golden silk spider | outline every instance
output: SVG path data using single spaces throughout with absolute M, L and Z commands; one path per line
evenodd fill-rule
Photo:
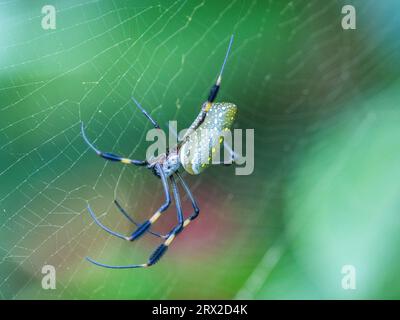
M 129 237 L 116 232 L 103 225 L 98 219 L 89 205 L 87 209 L 97 225 L 110 234 L 123 240 L 134 241 L 147 232 L 165 241 L 157 247 L 150 256 L 147 263 L 121 266 L 104 264 L 87 257 L 88 261 L 96 265 L 107 268 L 119 269 L 140 268 L 152 266 L 163 256 L 172 242 L 198 215 L 200 210 L 188 186 L 178 171 L 181 167 L 190 174 L 200 174 L 210 163 L 204 163 L 199 155 L 205 151 L 210 152 L 217 144 L 221 143 L 221 139 L 215 139 L 216 135 L 211 135 L 208 140 L 195 144 L 191 138 L 198 130 L 209 129 L 216 131 L 218 135 L 223 131 L 231 128 L 237 112 L 237 107 L 231 103 L 214 103 L 220 87 L 223 72 L 233 40 L 232 34 L 221 69 L 215 84 L 211 88 L 207 100 L 202 106 L 201 111 L 178 144 L 164 154 L 148 161 L 134 160 L 122 157 L 118 155 L 98 150 L 88 139 L 85 133 L 83 122 L 80 127 L 83 138 L 89 147 L 95 151 L 97 155 L 107 160 L 142 166 L 152 170 L 155 175 L 161 179 L 165 196 L 165 201 L 155 213 L 146 221 L 140 224 L 132 219 L 118 201 L 113 201 L 121 213 L 133 224 L 137 227 Z M 178 224 L 168 233 L 164 235 L 151 231 L 151 227 L 171 204 L 168 179 L 171 185 L 177 213 Z M 186 220 L 183 215 L 180 197 L 175 177 L 179 181 L 192 204 L 193 212 Z M 132 97 L 134 103 L 152 124 L 156 129 L 160 129 L 159 125 L 141 105 Z

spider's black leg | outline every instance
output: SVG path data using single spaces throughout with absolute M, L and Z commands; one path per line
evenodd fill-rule
M 125 240 L 129 240 L 129 238 L 125 236 L 110 229 L 102 224 L 98 219 L 94 213 L 89 205 L 88 205 L 87 209 L 89 212 L 95 223 L 104 230 L 112 235 Z
M 175 180 L 173 176 L 171 174 L 170 178 L 172 186 L 174 199 L 177 212 L 178 224 L 172 231 L 168 233 L 168 236 L 176 229 L 179 227 L 181 228 L 183 227 L 184 219 L 182 209 L 181 201 L 177 185 Z
M 169 192 L 168 182 L 164 172 L 160 164 L 156 163 L 158 164 L 155 165 L 158 173 L 159 173 L 163 186 L 166 199 L 163 205 L 153 214 L 151 218 L 140 225 L 132 234 L 128 239 L 130 241 L 136 240 L 137 239 L 143 235 L 156 221 L 161 215 L 169 206 L 171 202 L 171 200 Z
M 114 202 L 117 207 L 122 214 L 132 223 L 138 227 L 140 224 L 133 220 L 129 214 L 126 211 L 120 204 L 117 200 L 114 200 Z M 166 239 L 167 235 L 162 235 L 158 233 L 154 232 L 150 230 L 146 231 L 153 235 L 158 237 Z
M 139 103 L 134 97 L 131 97 L 133 101 L 136 105 L 141 111 L 148 119 L 153 125 L 156 129 L 160 129 L 160 126 L 158 124 L 150 115 Z
M 195 201 L 186 184 L 183 181 L 183 185 L 191 200 L 192 204 L 195 209 L 195 213 L 191 216 L 188 219 L 184 220 L 183 216 L 181 203 L 179 193 L 175 180 L 172 175 L 170 178 L 171 180 L 175 202 L 177 211 L 178 219 L 178 225 L 172 229 L 172 231 L 168 235 L 167 239 L 153 251 L 146 265 L 146 267 L 153 265 L 158 262 L 165 253 L 170 245 L 176 237 L 190 222 L 192 220 L 199 214 L 199 210 Z M 182 182 L 183 180 L 181 177 L 180 179 Z M 177 174 L 179 179 L 180 176 Z
M 88 204 L 87 208 L 91 216 L 97 225 L 110 234 L 119 238 L 130 241 L 137 239 L 140 236 L 144 234 L 159 216 L 161 213 L 167 209 L 171 202 L 166 178 L 163 171 L 161 175 L 164 188 L 166 199 L 166 201 L 154 215 L 151 219 L 140 225 L 138 227 L 134 233 L 130 236 L 126 236 L 110 229 L 102 224 L 98 219 Z M 158 169 L 162 171 L 160 164 L 155 164 L 160 168 Z M 136 233 L 140 235 L 133 237 Z M 132 219 L 131 221 L 136 224 Z M 156 218 L 153 217 L 156 216 Z
M 207 102 L 208 109 L 205 111 L 208 111 L 211 106 L 211 102 L 212 104 L 214 102 L 219 90 L 221 81 L 222 80 L 222 76 L 227 59 L 232 45 L 233 39 L 233 35 L 231 35 L 230 41 L 228 47 L 222 66 L 218 77 L 216 82 L 212 87 L 209 94 Z
M 174 230 L 163 243 L 156 248 L 150 256 L 147 263 L 142 264 L 126 265 L 111 265 L 100 263 L 96 261 L 89 257 L 86 257 L 87 260 L 92 263 L 99 266 L 107 268 L 116 269 L 124 269 L 139 268 L 148 267 L 153 265 L 158 262 L 161 258 L 166 252 L 169 246 L 176 236 L 182 229 L 182 226 L 177 226 Z
M 229 44 L 220 72 L 215 84 L 211 87 L 208 97 L 207 101 L 203 104 L 201 112 L 199 114 L 187 131 L 182 139 L 183 141 L 194 131 L 204 122 L 206 116 L 217 96 L 220 86 L 222 80 L 222 76 L 227 59 L 232 45 L 233 40 L 233 36 L 232 34 Z
M 193 210 L 194 210 L 192 214 L 185 220 L 184 221 L 183 226 L 184 228 L 193 220 L 199 215 L 200 210 L 195 199 L 188 186 L 179 172 L 176 172 L 176 174 L 185 191 L 189 198 L 192 204 Z
M 181 232 L 183 227 L 180 225 L 177 227 L 175 227 L 166 240 L 160 245 L 156 248 L 150 256 L 147 263 L 142 264 L 126 265 L 110 265 L 101 263 L 96 261 L 89 257 L 85 257 L 88 261 L 98 266 L 114 269 L 122 269 L 141 268 L 148 267 L 153 265 L 158 262 L 161 258 L 166 252 L 169 246 L 179 232 Z
M 130 265 L 120 266 L 116 266 L 104 264 L 96 261 L 89 257 L 86 257 L 86 260 L 98 266 L 106 268 L 115 269 L 124 269 L 141 268 L 149 266 L 146 264 Z
M 131 97 L 133 101 L 136 105 L 146 117 L 153 125 L 156 129 L 161 129 L 159 125 L 150 115 L 140 104 L 134 97 Z M 167 146 L 167 153 L 168 151 L 169 150 Z
M 160 245 L 156 248 L 150 256 L 147 263 L 143 264 L 128 265 L 122 266 L 117 266 L 100 263 L 92 259 L 93 258 L 85 257 L 88 261 L 96 265 L 107 268 L 116 269 L 124 269 L 139 268 L 148 267 L 153 265 L 161 259 L 161 258 L 166 252 L 169 246 L 174 239 L 183 229 L 184 222 L 181 203 L 179 193 L 175 180 L 172 175 L 170 178 L 172 186 L 178 218 L 178 225 L 172 229 L 172 230 L 168 235 L 167 239 Z
M 81 132 L 84 139 L 88 146 L 95 151 L 97 155 L 107 160 L 121 162 L 125 164 L 132 164 L 140 166 L 144 166 L 147 165 L 147 161 L 134 160 L 122 157 L 121 156 L 106 152 L 103 152 L 97 149 L 88 139 L 85 133 L 84 128 L 83 122 L 81 122 Z
M 198 206 L 189 188 L 181 176 L 177 171 L 176 174 L 180 181 L 186 193 L 191 201 L 194 211 L 191 216 L 189 216 L 185 221 L 182 212 L 182 207 L 179 193 L 177 185 L 173 176 L 170 177 L 172 186 L 175 203 L 177 212 L 178 220 L 178 224 L 168 234 L 168 236 L 164 243 L 163 243 L 154 251 L 150 257 L 146 266 L 150 266 L 158 262 L 165 253 L 172 242 L 179 233 L 193 220 L 197 217 L 200 211 Z

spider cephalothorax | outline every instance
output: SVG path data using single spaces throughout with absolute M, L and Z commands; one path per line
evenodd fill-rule
M 114 200 L 117 207 L 126 218 L 137 227 L 128 237 L 108 228 L 101 223 L 88 205 L 88 210 L 97 225 L 112 235 L 125 240 L 132 241 L 137 239 L 147 232 L 164 240 L 152 253 L 147 263 L 122 266 L 114 266 L 100 263 L 88 257 L 87 260 L 99 266 L 116 269 L 149 267 L 157 262 L 165 253 L 172 242 L 198 215 L 200 210 L 188 186 L 183 179 L 179 171 L 182 166 L 189 174 L 198 174 L 211 164 L 209 157 L 221 141 L 220 137 L 222 132 L 230 129 L 236 116 L 237 108 L 233 103 L 213 103 L 220 87 L 223 71 L 233 40 L 233 35 L 229 43 L 228 49 L 217 80 L 211 89 L 207 100 L 203 105 L 199 114 L 186 133 L 180 143 L 165 153 L 149 160 L 134 160 L 98 150 L 87 138 L 82 124 L 81 129 L 84 140 L 97 154 L 107 160 L 147 167 L 161 180 L 165 196 L 165 201 L 155 213 L 147 220 L 140 224 L 132 219 L 118 201 Z M 177 213 L 177 224 L 166 236 L 152 231 L 151 227 L 171 204 L 171 199 L 169 191 L 171 185 Z M 192 203 L 193 211 L 188 217 L 184 219 L 176 178 Z M 156 129 L 161 129 L 158 124 L 133 97 L 134 102 Z M 205 138 L 195 139 L 198 133 L 204 129 L 212 132 Z
M 152 169 L 154 174 L 159 177 L 162 175 L 159 171 L 158 166 L 155 164 L 159 164 L 166 177 L 170 177 L 173 174 L 178 171 L 181 165 L 177 148 L 174 148 L 173 150 L 167 153 L 162 154 L 155 158 L 149 160 L 148 163 L 150 163 L 146 166 L 150 169 Z

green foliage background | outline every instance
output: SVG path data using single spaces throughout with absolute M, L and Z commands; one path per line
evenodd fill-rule
M 398 35 L 400 4 L 396 1 L 350 1 L 357 9 L 357 30 L 343 30 L 341 8 L 348 1 L 240 1 L 51 1 L 57 11 L 57 30 L 43 30 L 41 8 L 47 1 L 0 1 L 0 299 L 95 299 L 248 298 L 253 299 L 400 298 L 399 239 L 400 182 L 399 39 Z M 148 171 L 100 160 L 88 149 L 80 135 L 80 121 L 85 123 L 89 137 L 101 149 L 141 159 L 148 145 L 144 137 L 149 124 L 132 105 L 130 97 L 135 96 L 161 124 L 177 119 L 180 129 L 187 127 L 197 114 L 218 72 L 231 33 L 235 39 L 218 100 L 234 102 L 239 108 L 237 128 L 255 128 L 255 170 L 251 176 L 235 176 L 233 167 L 213 167 L 200 176 L 186 176 L 202 208 L 199 219 L 180 236 L 160 263 L 150 269 L 117 271 L 98 268 L 83 260 L 88 255 L 104 263 L 119 264 L 143 263 L 157 243 L 151 236 L 132 244 L 110 237 L 92 223 L 86 207 L 88 201 L 106 225 L 128 234 L 133 228 L 113 207 L 113 198 L 118 198 L 137 220 L 143 220 L 156 210 L 162 200 L 160 183 Z M 43 290 L 41 269 L 47 263 L 57 269 L 57 290 Z M 342 290 L 342 265 L 353 265 L 357 272 L 357 290 Z M 174 222 L 175 211 L 171 209 L 156 230 L 167 230 Z

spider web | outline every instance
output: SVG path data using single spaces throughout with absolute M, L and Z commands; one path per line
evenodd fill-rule
M 248 235 L 268 231 L 273 239 L 281 228 L 279 218 L 266 220 L 265 212 L 272 209 L 267 203 L 279 202 L 279 182 L 265 184 L 265 179 L 272 176 L 274 164 L 259 176 L 245 181 L 248 187 L 238 195 L 240 188 L 231 171 L 189 180 L 194 194 L 209 201 L 212 205 L 234 209 L 240 213 L 231 215 L 226 208 L 205 219 L 210 223 L 215 219 L 214 232 L 220 238 L 199 239 L 181 254 L 171 252 L 167 262 L 158 269 L 135 273 L 119 272 L 94 268 L 83 259 L 87 255 L 110 264 L 144 263 L 156 242 L 148 236 L 144 245 L 130 245 L 107 235 L 95 225 L 87 213 L 86 207 L 89 202 L 103 223 L 125 234 L 134 229 L 114 208 L 113 199 L 117 199 L 139 222 L 156 210 L 162 200 L 160 183 L 143 170 L 99 160 L 83 142 L 80 132 L 80 123 L 84 122 L 89 139 L 100 149 L 133 158 L 143 158 L 146 149 L 145 134 L 150 125 L 139 111 L 133 107 L 129 97 L 134 96 L 163 126 L 169 119 L 178 119 L 181 128 L 188 125 L 197 113 L 207 91 L 214 81 L 231 33 L 235 34 L 236 39 L 224 79 L 221 97 L 229 101 L 239 91 L 243 107 L 241 127 L 250 128 L 257 127 L 258 138 L 273 149 L 277 138 L 279 144 L 290 145 L 294 138 L 281 138 L 285 134 L 279 114 L 275 113 L 275 131 L 265 129 L 269 116 L 274 117 L 274 105 L 286 105 L 284 113 L 295 114 L 307 101 L 305 96 L 290 103 L 291 95 L 280 95 L 280 81 L 285 81 L 287 88 L 298 85 L 293 78 L 300 74 L 302 89 L 311 87 L 313 78 L 305 79 L 304 66 L 313 62 L 300 48 L 285 53 L 282 59 L 285 64 L 279 76 L 270 55 L 278 59 L 281 54 L 268 45 L 273 33 L 275 41 L 302 41 L 296 37 L 306 29 L 316 51 L 336 40 L 332 23 L 323 29 L 310 29 L 310 25 L 320 23 L 322 17 L 338 8 L 337 1 L 323 6 L 311 0 L 308 6 L 302 6 L 299 1 L 246 1 L 235 0 L 217 4 L 213 1 L 141 1 L 61 1 L 53 3 L 57 11 L 57 30 L 41 30 L 41 6 L 35 1 L 28 5 L 19 1 L 4 1 L 0 3 L 0 23 L 3 31 L 0 37 L 1 158 L 0 291 L 0 298 L 160 298 L 183 297 L 186 291 L 178 288 L 197 285 L 201 279 L 191 278 L 201 266 L 203 274 L 214 273 L 208 286 L 193 293 L 193 298 L 211 296 L 213 288 L 219 291 L 224 272 L 213 268 L 213 262 L 221 258 L 223 252 L 230 257 L 227 261 L 246 261 L 252 254 L 256 257 L 251 264 L 242 263 L 243 275 L 233 271 L 232 277 L 238 276 L 238 283 L 216 293 L 214 297 L 232 297 L 274 241 L 267 241 L 261 248 L 250 245 L 257 242 Z M 194 248 L 206 250 L 198 244 L 202 241 L 217 246 L 208 257 L 198 254 L 193 263 L 188 263 L 192 270 L 187 271 L 178 263 Z M 41 286 L 41 267 L 48 263 L 57 269 L 57 290 L 43 290 Z M 275 150 L 271 155 L 263 151 L 256 156 L 256 161 L 272 163 L 281 154 Z M 330 113 L 329 105 L 342 91 L 345 83 L 323 100 L 327 105 L 325 112 Z M 226 224 L 235 231 L 242 230 L 235 239 L 227 235 Z M 242 216 L 253 210 L 253 221 L 243 222 Z M 251 193 L 262 189 L 263 198 L 257 201 Z M 263 60 L 268 60 L 269 72 L 259 67 Z M 216 184 L 208 190 L 201 189 L 202 184 Z M 328 60 L 322 68 L 332 71 Z M 269 23 L 274 25 L 274 31 L 268 30 Z M 267 105 L 265 101 L 266 94 L 271 99 Z
M 97 246 L 97 238 L 104 238 L 98 249 L 98 255 L 106 254 L 111 245 L 118 250 L 118 244 L 102 232 L 93 228 L 84 206 L 87 201 L 96 207 L 96 200 L 103 199 L 104 208 L 100 218 L 110 213 L 114 215 L 112 199 L 117 197 L 125 205 L 132 196 L 124 188 L 136 188 L 147 198 L 161 189 L 150 190 L 142 189 L 144 176 L 139 172 L 98 162 L 90 177 L 82 179 L 82 161 L 94 162 L 93 156 L 83 144 L 79 131 L 80 121 L 84 122 L 93 141 L 109 151 L 119 151 L 128 156 L 143 153 L 140 142 L 144 141 L 145 128 L 149 129 L 141 114 L 132 108 L 129 99 L 134 92 L 142 102 L 151 95 L 153 106 L 152 113 L 161 113 L 176 79 L 184 72 L 189 73 L 197 69 L 192 55 L 210 36 L 216 40 L 215 32 L 220 21 L 238 1 L 234 1 L 217 15 L 213 24 L 201 25 L 202 33 L 194 36 L 190 44 L 179 48 L 179 39 L 193 25 L 192 19 L 206 3 L 189 4 L 185 1 L 177 1 L 162 5 L 158 3 L 133 6 L 126 3 L 91 1 L 72 4 L 64 2 L 56 3 L 58 28 L 54 31 L 37 30 L 42 17 L 38 5 L 24 10 L 21 3 L 11 1 L 1 3 L 3 15 L 9 14 L 7 29 L 11 38 L 3 40 L 1 51 L 6 55 L 0 70 L 6 79 L 0 89 L 2 94 L 2 114 L 9 120 L 1 126 L 2 168 L 0 178 L 11 182 L 2 186 L 1 264 L 0 290 L 2 298 L 33 297 L 43 295 L 37 283 L 41 267 L 47 263 L 54 265 L 58 271 L 58 289 L 52 297 L 68 296 L 69 287 L 76 287 L 75 280 L 82 278 L 77 275 L 85 264 L 83 252 Z M 174 104 L 185 104 L 193 94 L 197 83 L 211 85 L 206 75 L 191 75 L 191 86 L 185 89 Z M 224 44 L 220 43 L 210 51 L 210 56 L 201 63 L 206 66 Z M 128 223 L 114 216 L 113 227 L 121 229 Z M 122 152 L 129 136 L 136 147 L 128 151 Z M 180 66 L 169 74 L 166 65 L 178 62 Z M 170 271 L 163 275 L 166 282 L 173 282 L 174 274 Z M 157 198 L 148 203 L 148 210 L 156 210 Z M 240 17 L 228 30 L 233 33 L 241 22 Z M 91 297 L 96 294 L 96 287 L 92 292 L 82 291 L 82 296 Z M 181 111 L 177 108 L 172 116 L 179 116 Z M 107 147 L 105 136 L 111 141 Z M 26 34 L 17 34 L 22 28 Z M 81 50 L 89 52 L 80 56 Z M 129 254 L 135 254 L 134 248 Z M 142 288 L 136 287 L 138 293 Z

